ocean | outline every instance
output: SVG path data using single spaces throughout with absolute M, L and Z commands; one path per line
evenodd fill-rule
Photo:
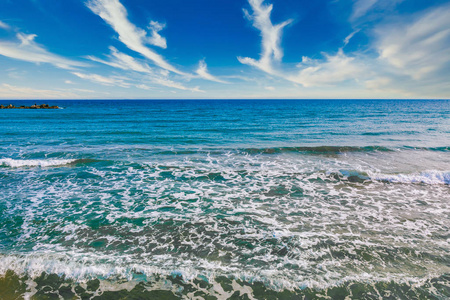
M 62 107 L 54 110 L 0 110 L 0 299 L 449 299 L 450 292 L 450 100 L 442 100 L 102 100 L 64 101 L 38 101 Z M 36 101 L 0 101 L 0 104 L 31 105 Z

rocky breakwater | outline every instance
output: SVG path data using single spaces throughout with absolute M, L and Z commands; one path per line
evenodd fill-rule
M 22 105 L 23 106 L 17 106 L 17 107 L 11 104 L 7 105 L 0 105 L 0 109 L 59 109 L 59 107 L 57 106 L 50 106 L 47 104 L 43 104 L 39 105 L 35 104 L 30 106 L 26 106 Z

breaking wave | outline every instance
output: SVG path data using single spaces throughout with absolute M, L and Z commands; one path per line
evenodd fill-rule
M 421 183 L 424 184 L 446 184 L 446 185 L 450 184 L 450 172 L 432 171 L 424 172 L 410 174 L 391 174 L 393 175 L 385 174 L 381 174 L 373 175 L 370 177 L 374 180 L 395 183 L 399 183 L 410 184 L 408 183 L 417 184 Z
M 365 272 L 329 281 L 319 281 L 312 279 L 291 281 L 283 279 L 282 276 L 271 276 L 270 272 L 264 275 L 252 274 L 244 270 L 222 274 L 216 272 L 202 273 L 194 269 L 165 270 L 160 267 L 140 265 L 141 264 L 123 266 L 115 264 L 91 264 L 86 257 L 80 263 L 65 255 L 33 254 L 29 256 L 0 256 L 0 299 L 8 299 L 9 295 L 22 294 L 25 299 L 39 297 L 70 298 L 79 297 L 93 299 L 127 298 L 140 299 L 196 299 L 200 297 L 215 299 L 264 299 L 269 295 L 279 298 L 296 299 L 300 297 L 313 298 L 321 298 L 325 295 L 333 299 L 339 299 L 345 297 L 360 299 L 372 298 L 376 295 L 390 295 L 394 297 L 406 294 L 413 298 L 422 299 L 444 299 L 448 294 L 449 274 L 439 272 L 422 277 L 412 277 L 399 275 L 377 276 Z
M 41 167 L 41 168 L 61 166 L 68 165 L 72 165 L 80 163 L 86 163 L 96 161 L 91 159 L 24 159 L 20 160 L 18 159 L 4 158 L 0 160 L 0 167 L 20 168 L 23 167 Z
M 408 174 L 387 174 L 372 172 L 371 171 L 365 172 L 358 171 L 352 170 L 339 170 L 339 176 L 338 177 L 346 179 L 350 181 L 364 182 L 365 181 L 379 181 L 389 183 L 414 184 L 424 184 L 437 185 L 441 184 L 448 185 L 450 184 L 450 171 L 441 171 L 433 170 Z M 334 175 L 336 173 L 329 172 L 328 174 Z

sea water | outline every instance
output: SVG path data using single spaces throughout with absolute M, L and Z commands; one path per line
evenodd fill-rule
M 281 101 L 260 100 L 202 101 L 98 101 L 43 101 L 63 108 L 54 110 L 0 110 L 0 299 L 288 299 L 448 299 L 450 291 L 450 101 L 353 100 Z M 29 101 L 6 101 L 17 106 L 35 104 Z

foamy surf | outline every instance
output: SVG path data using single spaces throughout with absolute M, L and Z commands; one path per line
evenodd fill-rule
M 374 174 L 370 176 L 373 180 L 395 183 L 414 184 L 428 184 L 433 185 L 446 184 L 446 185 L 450 184 L 450 172 L 432 171 L 424 172 L 409 174 L 391 174 L 393 175 L 385 174 Z
M 66 254 L 42 254 L 24 255 L 0 255 L 0 287 L 7 291 L 19 287 L 25 299 L 41 296 L 42 292 L 37 288 L 49 285 L 46 292 L 65 299 L 69 294 L 74 297 L 86 296 L 95 297 L 89 299 L 105 299 L 120 291 L 123 297 L 146 299 L 159 298 L 164 290 L 170 298 L 192 299 L 192 291 L 206 298 L 229 299 L 238 294 L 247 294 L 248 299 L 263 299 L 267 293 L 279 293 L 285 296 L 307 296 L 307 298 L 320 298 L 321 295 L 346 294 L 351 297 L 362 287 L 366 289 L 372 287 L 379 294 L 389 293 L 391 289 L 402 289 L 419 298 L 424 295 L 432 295 L 439 296 L 445 289 L 441 281 L 446 280 L 446 270 L 439 270 L 431 275 L 415 276 L 408 274 L 387 274 L 379 276 L 362 272 L 344 276 L 337 280 L 328 280 L 306 276 L 290 280 L 275 270 L 267 270 L 256 273 L 243 270 L 234 270 L 234 272 L 201 272 L 189 268 L 172 270 L 153 266 L 127 264 L 123 266 L 116 264 L 94 263 L 87 258 L 77 262 Z M 334 277 L 333 272 L 323 269 L 325 277 Z M 0 299 L 3 294 L 0 289 Z
M 77 160 L 75 159 L 47 159 L 41 160 L 37 159 L 25 160 L 19 160 L 8 158 L 3 158 L 5 159 L 0 159 L 0 166 L 7 167 L 15 168 L 26 167 L 49 167 L 60 166 L 69 164 L 73 163 Z
M 450 172 L 446 171 L 440 171 L 434 170 L 422 172 L 413 173 L 409 174 L 387 174 L 376 172 L 370 171 L 364 172 L 352 170 L 339 170 L 339 174 L 345 179 L 352 181 L 358 181 L 362 182 L 367 181 L 377 181 L 389 183 L 414 184 L 444 185 L 450 184 Z M 327 172 L 328 175 L 336 174 L 333 172 Z

